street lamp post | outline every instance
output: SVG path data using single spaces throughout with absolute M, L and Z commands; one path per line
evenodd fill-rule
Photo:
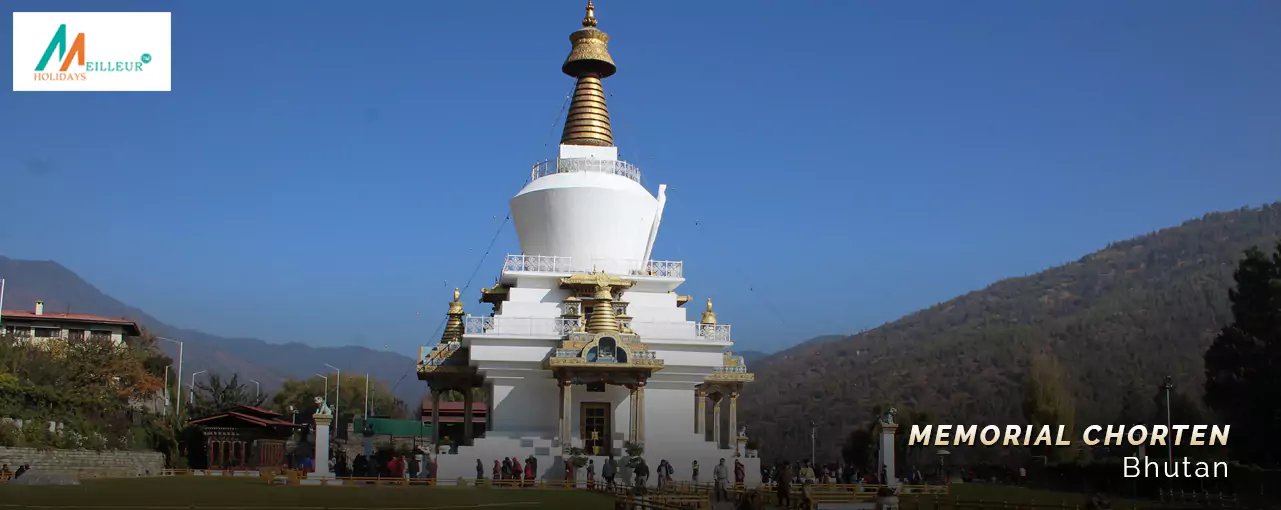
M 811 430 L 811 452 L 810 463 L 816 463 L 816 437 L 817 425 L 815 421 L 811 420 L 810 422 Z
M 194 382 L 197 375 L 208 372 L 205 370 L 200 370 L 202 371 L 195 372 L 191 374 L 191 382 L 189 386 L 190 391 L 188 400 L 189 404 L 194 401 Z
M 260 394 L 260 382 L 255 380 L 250 379 L 249 381 L 255 384 L 256 389 L 255 390 L 255 404 L 257 399 Z
M 1173 387 L 1172 377 L 1166 376 L 1163 381 L 1162 387 L 1165 391 L 1167 415 L 1167 424 L 1168 430 L 1172 430 L 1172 422 L 1171 399 L 1170 394 Z M 1173 441 L 1167 441 L 1169 456 L 1169 461 L 1172 466 L 1173 463 Z
M 315 376 L 320 377 L 325 380 L 324 381 L 324 391 L 323 395 L 326 396 L 323 398 L 327 399 L 328 378 L 327 376 L 316 373 Z
M 337 422 L 336 424 L 339 431 L 345 430 L 342 425 L 341 418 L 339 412 L 341 385 L 341 370 L 334 366 L 326 363 L 325 366 L 334 369 L 336 372 L 336 378 L 335 403 L 333 407 L 333 413 Z
M 157 337 L 158 339 L 175 343 L 179 345 L 179 351 L 178 364 L 176 378 L 176 383 L 179 387 L 177 398 L 176 410 L 176 414 L 181 415 L 182 403 L 180 387 L 181 383 L 183 362 L 183 357 L 184 345 L 182 341 L 175 340 L 165 337 Z

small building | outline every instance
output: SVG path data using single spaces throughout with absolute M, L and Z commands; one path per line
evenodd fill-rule
M 465 402 L 456 402 L 439 402 L 439 410 L 438 421 L 440 428 L 439 438 L 443 444 L 446 437 L 455 445 L 464 444 L 465 437 L 482 437 L 486 428 L 488 413 L 488 407 L 482 402 L 471 402 L 472 413 L 471 422 L 472 432 L 469 436 L 465 434 L 466 421 Z M 420 417 L 426 430 L 432 430 L 433 416 L 432 398 L 423 398 L 421 405 L 421 413 Z M 432 437 L 429 433 L 428 438 Z
M 293 432 L 306 426 L 285 421 L 280 413 L 252 406 L 240 406 L 225 412 L 192 420 L 188 424 L 195 426 L 201 435 L 197 444 L 203 445 L 205 450 L 205 465 L 192 467 L 214 469 L 237 469 L 271 467 L 280 467 L 286 463 L 286 445 Z
M 34 310 L 0 310 L 0 320 L 4 333 L 15 337 L 39 341 L 45 339 L 83 340 L 88 339 L 109 339 L 120 344 L 126 336 L 137 336 L 141 334 L 141 329 L 135 321 L 123 318 L 113 318 L 87 314 L 46 312 L 43 301 L 36 301 Z

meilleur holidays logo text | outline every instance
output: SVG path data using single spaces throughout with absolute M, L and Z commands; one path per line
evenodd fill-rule
M 14 12 L 13 91 L 169 91 L 171 87 L 170 13 L 136 12 L 76 13 L 37 13 Z
M 985 425 L 943 425 L 912 425 L 909 437 L 908 446 L 941 446 L 1070 447 L 1074 445 L 1071 434 L 1064 425 Z M 1150 446 L 1183 446 L 1226 447 L 1231 425 L 1089 425 L 1080 433 L 1080 443 L 1086 446 L 1129 446 L 1141 449 Z M 1227 477 L 1227 462 L 1194 462 L 1187 459 L 1149 459 L 1144 456 L 1124 457 L 1124 477 Z

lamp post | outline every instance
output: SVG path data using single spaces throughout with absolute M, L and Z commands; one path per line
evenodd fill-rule
M 194 401 L 194 382 L 197 375 L 208 372 L 205 370 L 200 370 L 202 371 L 195 372 L 191 374 L 191 382 L 189 386 L 190 390 L 188 402 L 190 403 Z
M 257 399 L 260 394 L 260 382 L 255 380 L 250 379 L 249 381 L 255 384 L 256 389 L 255 390 L 255 405 Z
M 1173 387 L 1172 378 L 1173 377 L 1167 376 L 1163 379 L 1162 387 L 1165 391 L 1167 415 L 1167 430 L 1172 430 L 1171 391 Z M 1173 441 L 1167 441 L 1169 456 L 1169 461 L 1172 466 L 1173 463 Z
M 810 422 L 811 430 L 811 453 L 810 462 L 815 464 L 816 460 L 816 437 L 817 425 L 815 421 L 811 420 Z
M 336 376 L 335 403 L 333 407 L 333 414 L 337 422 L 336 425 L 336 429 L 340 432 L 345 429 L 342 428 L 341 419 L 339 412 L 341 385 L 341 370 L 334 366 L 326 363 L 325 366 L 334 369 L 336 372 Z
M 5 283 L 5 279 L 0 279 L 0 310 L 3 310 L 3 306 Z M 0 329 L 0 334 L 3 334 L 3 329 Z
M 327 376 L 316 373 L 315 376 L 320 377 L 324 379 L 324 392 L 323 394 L 325 399 L 327 399 L 327 393 L 328 377 Z
M 179 345 L 179 351 L 178 364 L 176 378 L 176 383 L 179 387 L 177 398 L 176 410 L 176 414 L 181 415 L 182 403 L 180 387 L 181 383 L 183 362 L 183 357 L 184 345 L 182 341 L 175 340 L 165 337 L 157 337 L 158 339 L 175 343 Z

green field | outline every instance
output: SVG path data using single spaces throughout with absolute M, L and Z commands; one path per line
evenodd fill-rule
M 484 508 L 505 509 L 538 508 L 611 509 L 612 501 L 608 496 L 580 491 L 459 488 L 451 487 L 327 487 L 271 486 L 256 478 L 165 477 L 136 479 L 88 480 L 77 486 L 38 486 L 0 485 L 0 508 L 134 508 L 196 508 L 236 510 L 272 509 L 276 510 L 333 509 L 381 509 Z

